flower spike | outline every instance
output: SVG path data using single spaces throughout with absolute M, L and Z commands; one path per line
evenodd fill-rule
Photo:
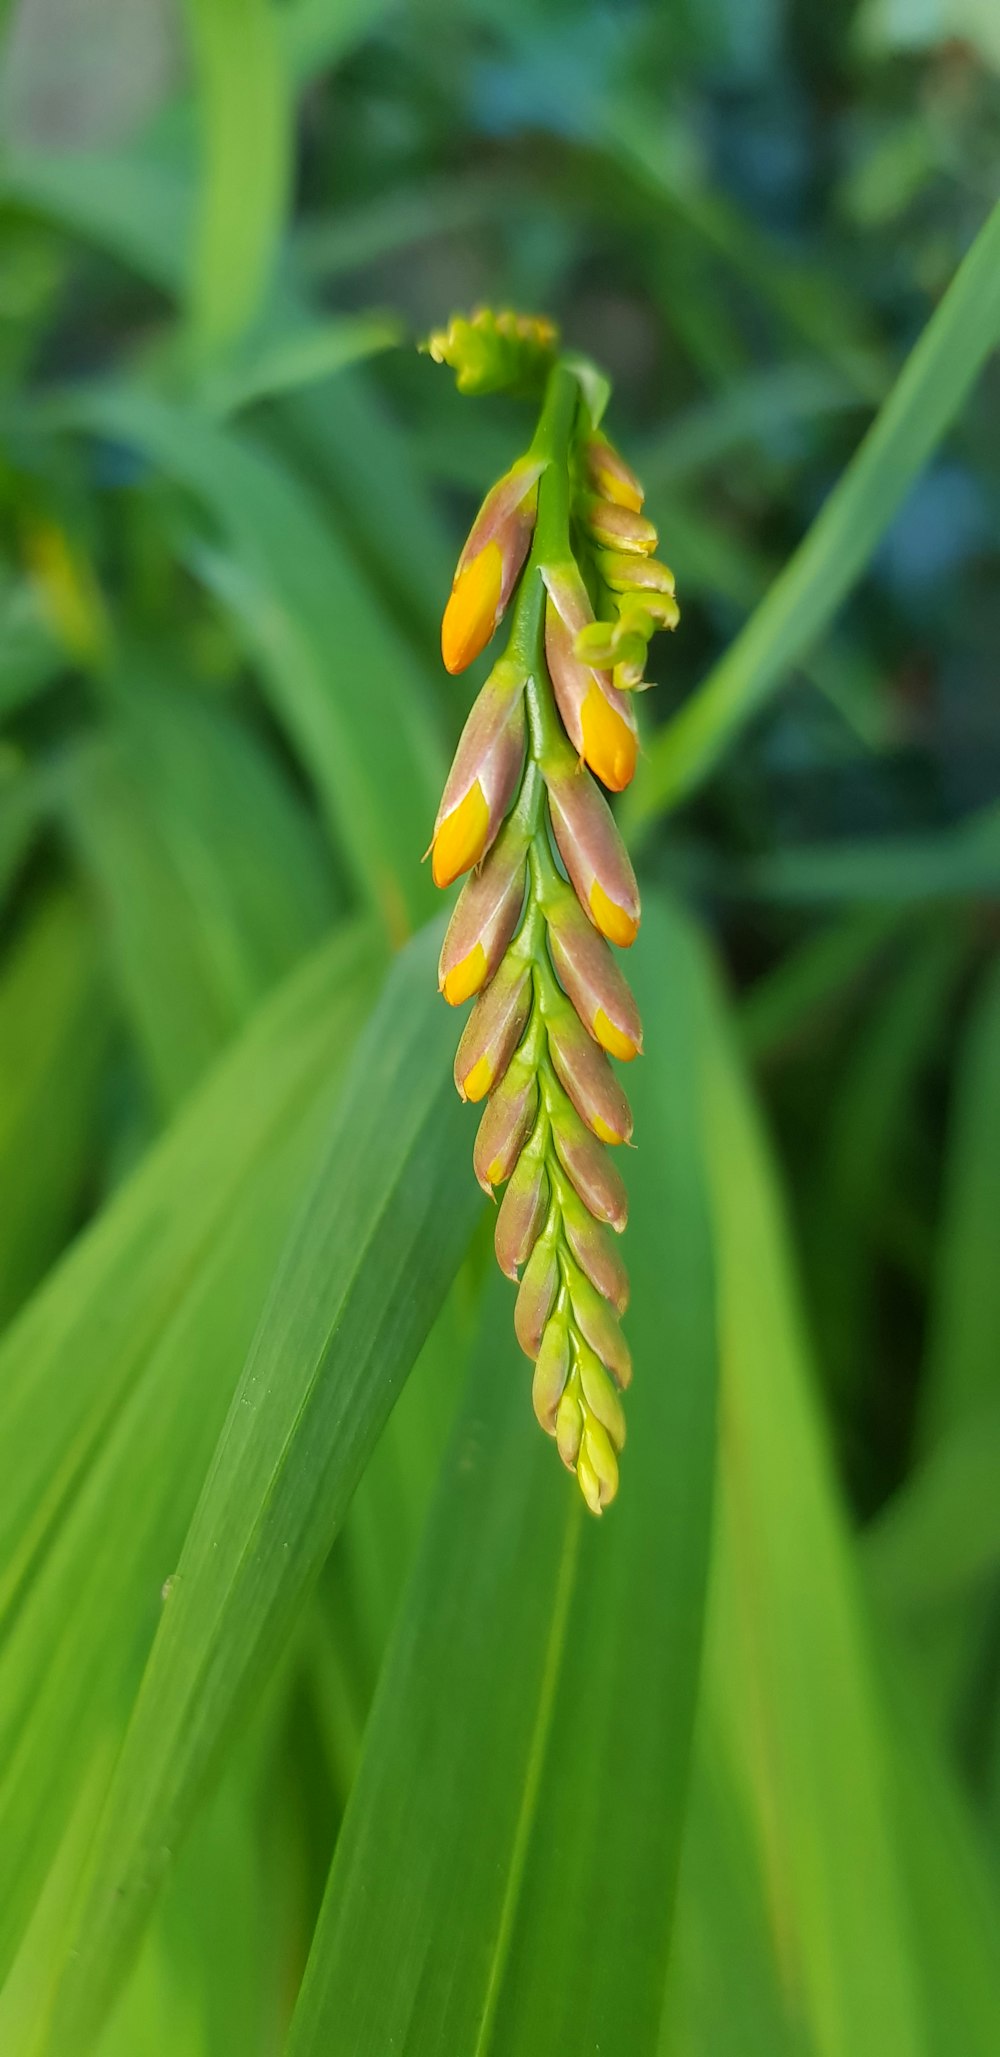
M 494 1227 L 497 1262 L 518 1287 L 513 1326 L 533 1364 L 532 1406 L 594 1514 L 600 1514 L 617 1493 L 626 1426 L 621 1398 L 633 1371 L 620 1320 L 628 1304 L 628 1281 L 616 1244 L 628 1214 L 625 1187 L 607 1148 L 630 1140 L 632 1114 L 611 1060 L 630 1063 L 643 1049 L 639 1011 L 610 946 L 629 947 L 637 932 L 641 911 L 634 872 L 597 780 L 613 794 L 631 782 L 639 748 L 632 694 L 642 687 L 649 638 L 678 620 L 673 575 L 656 557 L 657 532 L 644 513 L 641 483 L 593 418 L 602 381 L 581 359 L 559 360 L 550 323 L 482 310 L 430 338 L 429 354 L 455 369 L 460 391 L 545 390 L 532 446 L 488 492 L 462 552 L 441 628 L 445 667 L 455 673 L 474 660 L 509 613 L 509 641 L 466 722 L 434 826 L 431 867 L 439 885 L 469 872 L 442 944 L 438 982 L 449 1005 L 476 998 L 455 1054 L 455 1081 L 462 1099 L 484 1104 L 473 1154 L 475 1175 L 486 1192 L 505 1186 Z

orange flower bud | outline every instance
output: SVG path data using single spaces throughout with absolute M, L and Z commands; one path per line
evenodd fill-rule
M 474 1102 L 481 1100 L 503 1076 L 526 1024 L 531 1002 L 531 974 L 527 964 L 508 955 L 496 976 L 478 1000 L 461 1037 L 455 1059 L 454 1077 L 461 1098 Z
M 514 1322 L 518 1341 L 525 1354 L 534 1360 L 539 1353 L 543 1335 L 554 1306 L 558 1285 L 558 1265 L 553 1241 L 546 1233 L 537 1241 L 525 1268 L 515 1305 Z
M 479 870 L 463 887 L 447 930 L 439 962 L 439 987 L 448 1003 L 456 1006 L 486 985 L 501 960 L 517 924 L 523 904 L 526 856 L 526 835 L 516 817 L 507 823 Z
M 533 533 L 537 501 L 537 480 L 544 466 L 537 460 L 520 459 L 491 490 L 484 501 L 460 557 L 452 590 L 443 616 L 441 642 L 444 665 L 451 674 L 461 672 L 480 654 L 494 633 L 525 562 Z
M 585 1027 L 603 1048 L 621 1061 L 631 1061 L 642 1049 L 641 1022 L 635 1000 L 608 947 L 567 889 L 555 895 L 548 911 L 550 949 L 556 973 Z
M 635 774 L 638 746 L 635 719 L 628 701 L 616 691 L 609 678 L 580 660 L 574 648 L 574 628 L 562 615 L 553 597 L 549 599 L 546 610 L 545 635 L 546 656 L 555 696 L 566 731 L 579 754 L 610 790 L 621 791 Z
M 594 435 L 588 441 L 586 448 L 587 469 L 592 482 L 603 499 L 637 512 L 641 510 L 645 496 L 639 480 L 615 447 L 604 435 Z
M 500 616 L 503 579 L 503 561 L 499 545 L 491 540 L 482 551 L 459 569 L 442 619 L 441 646 L 444 667 L 452 674 L 460 673 L 480 654 L 492 636 Z
M 490 1097 L 480 1123 L 473 1154 L 473 1163 L 477 1179 L 484 1191 L 491 1195 L 494 1187 L 509 1178 L 534 1122 L 538 1100 L 538 1091 L 533 1068 L 526 1066 L 519 1054 L 512 1061 Z
M 606 1057 L 582 1026 L 574 1010 L 567 1004 L 553 1004 L 547 998 L 545 1008 L 552 1062 L 560 1082 L 580 1117 L 601 1141 L 616 1145 L 629 1140 L 632 1130 L 632 1118 L 627 1098 L 612 1071 Z
M 433 877 L 438 886 L 445 887 L 482 858 L 496 837 L 519 782 L 524 756 L 525 724 L 522 700 L 524 677 L 514 666 L 501 662 L 482 689 L 465 724 L 436 819 L 431 847 Z
M 565 1105 L 559 1109 L 558 1119 L 553 1126 L 553 1139 L 560 1162 L 581 1199 L 596 1218 L 607 1223 L 618 1233 L 622 1232 L 627 1222 L 628 1204 L 624 1183 L 615 1164 L 571 1106 Z
M 629 947 L 638 931 L 640 907 L 635 875 L 610 811 L 586 772 L 561 764 L 543 767 L 548 790 L 553 829 L 562 858 L 581 905 L 604 936 L 621 947 Z

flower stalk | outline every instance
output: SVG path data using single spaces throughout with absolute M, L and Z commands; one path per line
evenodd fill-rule
M 462 670 L 509 615 L 508 644 L 468 717 L 435 824 L 431 850 L 435 880 L 443 886 L 468 871 L 441 950 L 439 983 L 450 1005 L 476 997 L 456 1054 L 455 1083 L 463 1099 L 485 1103 L 474 1151 L 474 1172 L 486 1191 L 506 1186 L 496 1219 L 496 1258 L 518 1287 L 514 1320 L 519 1343 L 534 1363 L 533 1408 L 596 1515 L 615 1497 L 626 1428 L 621 1396 L 633 1372 L 620 1320 L 628 1304 L 627 1276 L 616 1245 L 628 1212 L 624 1185 L 608 1151 L 631 1138 L 632 1114 L 612 1061 L 630 1063 L 642 1050 L 642 1030 L 635 1002 L 609 945 L 630 946 L 641 912 L 634 873 L 600 787 L 619 792 L 635 772 L 637 734 L 632 702 L 653 628 L 677 621 L 672 575 L 653 558 L 657 534 L 643 514 L 640 483 L 591 417 L 589 395 L 597 389 L 574 360 L 559 360 L 551 327 L 511 315 L 451 325 L 435 354 L 455 367 L 461 389 L 488 390 L 500 372 L 488 353 L 493 336 L 514 387 L 545 377 L 541 415 L 530 449 L 488 494 L 459 561 L 441 635 L 446 667 Z M 462 348 L 475 352 L 464 377 Z

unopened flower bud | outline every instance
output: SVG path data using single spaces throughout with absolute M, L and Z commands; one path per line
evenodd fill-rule
M 557 1414 L 569 1374 L 570 1352 L 568 1323 L 565 1315 L 557 1310 L 546 1325 L 536 1362 L 532 1385 L 532 1400 L 537 1419 L 547 1434 L 555 1435 Z
M 516 1055 L 493 1091 L 480 1122 L 473 1154 L 474 1169 L 478 1182 L 487 1194 L 510 1177 L 535 1119 L 538 1099 L 538 1090 L 533 1069 L 527 1069 Z
M 642 1028 L 635 1000 L 607 945 L 589 921 L 573 895 L 566 889 L 556 894 L 547 910 L 549 946 L 556 974 L 588 1031 L 604 1049 L 621 1061 L 631 1061 L 642 1049 Z
M 625 1446 L 626 1434 L 625 1415 L 618 1391 L 606 1369 L 587 1345 L 580 1345 L 578 1355 L 582 1390 L 588 1411 L 602 1424 L 617 1451 Z
M 610 440 L 599 433 L 588 439 L 586 447 L 587 468 L 591 481 L 602 498 L 637 512 L 641 510 L 645 496 L 639 480 Z
M 508 953 L 493 980 L 478 1000 L 461 1037 L 455 1059 L 454 1075 L 457 1088 L 463 1100 L 480 1101 L 503 1076 L 527 1022 L 531 1003 L 531 971 L 523 960 Z
M 571 1387 L 566 1387 L 557 1409 L 555 1431 L 559 1454 L 566 1468 L 574 1471 L 581 1446 L 584 1422 L 583 1411 L 579 1401 Z
M 525 562 L 534 528 L 537 505 L 537 481 L 544 466 L 541 461 L 522 459 L 493 487 L 483 503 L 458 562 L 454 582 L 442 622 L 441 641 L 443 661 L 449 673 L 460 673 L 479 655 L 493 635 Z
M 610 1302 L 618 1314 L 625 1314 L 629 1299 L 629 1285 L 626 1271 L 607 1229 L 593 1218 L 574 1192 L 564 1195 L 562 1213 L 566 1236 L 577 1263 L 604 1298 Z
M 665 625 L 674 626 L 679 618 L 679 610 L 676 605 L 674 575 L 668 566 L 653 558 L 640 555 L 615 554 L 609 552 L 602 554 L 600 568 L 604 583 L 614 592 L 628 593 L 637 592 L 660 595 L 667 618 Z M 675 602 L 672 608 L 665 604 L 671 600 Z
M 610 1439 L 600 1422 L 590 1415 L 586 1421 L 576 1467 L 577 1479 L 590 1511 L 599 1516 L 614 1498 L 618 1490 L 619 1473 L 616 1455 Z
M 546 607 L 545 644 L 548 668 L 561 718 L 574 748 L 609 790 L 621 791 L 633 778 L 639 749 L 634 713 L 626 699 L 617 692 L 607 674 L 585 663 L 576 655 L 574 633 L 550 597 Z
M 582 1201 L 595 1217 L 607 1223 L 619 1234 L 623 1231 L 627 1221 L 628 1206 L 626 1190 L 619 1171 L 610 1156 L 568 1103 L 563 1103 L 553 1124 L 553 1136 L 559 1160 Z
M 456 1006 L 480 990 L 495 973 L 516 927 L 523 905 L 526 858 L 526 834 L 516 817 L 508 821 L 477 873 L 468 879 L 458 899 L 446 933 L 439 962 L 439 987 L 448 1003 Z
M 498 1263 L 507 1276 L 517 1282 L 523 1265 L 527 1263 L 544 1223 L 549 1201 L 549 1186 L 541 1152 L 530 1150 L 522 1153 L 508 1183 L 496 1221 L 494 1242 Z
M 554 1308 L 558 1286 L 558 1263 L 553 1239 L 544 1233 L 536 1243 L 524 1271 L 515 1305 L 514 1323 L 517 1339 L 524 1353 L 532 1359 L 537 1358 L 545 1329 Z
M 624 948 L 633 942 L 639 926 L 640 906 L 635 875 L 610 811 L 587 772 L 562 761 L 558 766 L 544 765 L 554 834 L 565 865 L 582 906 L 605 938 Z
M 611 1144 L 626 1142 L 632 1133 L 632 1118 L 627 1098 L 613 1073 L 606 1057 L 583 1027 L 571 1006 L 547 1003 L 546 1014 L 551 1058 L 556 1074 L 578 1113 L 601 1141 Z
M 656 548 L 658 537 L 656 527 L 640 513 L 621 504 L 590 498 L 584 502 L 582 510 L 585 524 L 595 541 L 604 549 L 647 556 Z
M 630 1384 L 632 1373 L 631 1357 L 616 1316 L 607 1302 L 579 1270 L 571 1266 L 570 1295 L 575 1319 L 585 1339 L 622 1390 Z
M 480 693 L 467 719 L 444 791 L 432 837 L 432 870 L 435 884 L 443 888 L 479 861 L 494 841 L 519 783 L 524 758 L 525 724 L 523 705 L 524 673 L 517 667 L 505 661 L 499 663 Z

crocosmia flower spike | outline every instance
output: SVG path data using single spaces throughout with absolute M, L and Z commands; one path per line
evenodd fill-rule
M 604 382 L 583 360 L 560 356 L 555 328 L 542 319 L 481 310 L 429 339 L 429 355 L 453 368 L 462 393 L 510 390 L 539 396 L 540 414 L 531 446 L 488 492 L 459 559 L 442 624 L 442 655 L 448 672 L 462 672 L 506 625 L 506 642 L 465 724 L 431 837 L 432 875 L 442 888 L 467 873 L 444 939 L 438 981 L 449 1005 L 474 1001 L 458 1045 L 454 1075 L 461 1098 L 483 1106 L 472 1160 L 484 1190 L 504 1189 L 494 1231 L 498 1262 L 518 1287 L 513 1324 L 533 1367 L 534 1411 L 596 1515 L 616 1494 L 626 1425 L 621 1397 L 633 1371 L 620 1320 L 628 1304 L 628 1282 L 616 1242 L 626 1223 L 626 1191 L 610 1152 L 632 1136 L 632 1112 L 613 1062 L 630 1063 L 643 1049 L 638 1009 L 612 949 L 631 945 L 641 920 L 637 881 L 602 789 L 619 793 L 634 776 L 639 746 L 632 694 L 641 688 L 650 636 L 678 621 L 673 575 L 656 556 L 657 532 L 644 513 L 642 486 L 594 417 Z

